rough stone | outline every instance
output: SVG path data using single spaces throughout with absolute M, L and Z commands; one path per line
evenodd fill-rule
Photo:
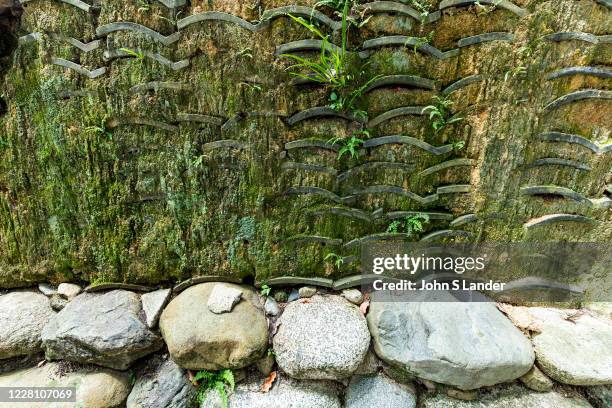
M 16 291 L 0 296 L 0 360 L 18 356 L 35 354 L 41 351 L 41 333 L 44 326 L 55 314 L 51 308 L 47 297 L 40 293 L 31 291 Z
M 315 296 L 306 302 L 300 301 L 288 304 L 281 317 L 279 329 L 273 341 L 277 362 L 280 368 L 294 378 L 307 379 L 341 379 L 350 376 L 358 367 L 368 350 L 370 338 L 365 319 L 357 307 L 338 296 Z
M 51 307 L 54 311 L 61 311 L 69 302 L 66 298 L 61 295 L 57 293 L 54 293 L 49 299 L 49 303 Z
M 169 358 L 169 360 L 157 362 L 157 366 L 151 371 L 149 371 L 143 376 L 137 379 L 127 400 L 127 408 L 155 408 L 159 407 L 170 408 L 193 408 L 196 395 L 196 388 L 188 381 L 185 370 L 181 368 Z
M 24 369 L 0 375 L 0 387 L 76 387 L 76 403 L 64 404 L 34 403 L 18 404 L 23 407 L 32 408 L 80 407 L 87 408 L 120 408 L 124 406 L 126 398 L 130 390 L 129 377 L 126 373 L 100 368 L 70 367 L 67 372 L 64 363 L 48 363 L 39 368 Z M 15 408 L 17 404 L 0 402 L 0 408 Z
M 346 391 L 346 408 L 360 408 L 365 407 L 388 408 L 402 407 L 403 408 L 412 408 L 416 407 L 417 398 L 415 389 L 412 385 L 401 384 L 396 382 L 381 373 L 377 375 L 361 376 L 354 376 L 351 380 Z
M 290 302 L 292 302 L 297 300 L 300 298 L 298 290 L 294 289 L 289 293 L 287 301 Z
M 370 348 L 354 373 L 356 375 L 367 375 L 372 374 L 377 372 L 381 365 L 380 361 L 376 355 L 371 348 Z
M 279 306 L 278 305 L 275 299 L 271 297 L 267 297 L 265 302 L 264 305 L 264 309 L 266 313 L 266 315 L 271 316 L 277 316 L 280 312 Z
M 586 396 L 591 404 L 596 408 L 608 408 L 612 407 L 612 386 L 606 385 L 608 386 L 599 386 L 585 387 Z
M 210 311 L 214 313 L 219 314 L 231 312 L 235 305 L 240 302 L 242 294 L 242 290 L 232 286 L 224 284 L 215 284 L 210 295 L 209 294 L 207 306 Z
M 57 292 L 56 288 L 55 288 L 49 284 L 44 283 L 40 283 L 38 286 L 39 291 L 44 294 L 44 295 L 49 297 L 57 293 Z
M 61 283 L 58 287 L 56 292 L 65 297 L 69 300 L 72 300 L 82 292 L 82 288 L 79 286 L 75 284 L 67 283 Z
M 139 316 L 142 310 L 139 295 L 121 289 L 101 294 L 91 294 L 85 293 L 76 297 L 44 327 L 42 337 L 47 359 L 53 360 L 60 359 L 84 363 L 92 363 L 116 369 L 125 370 L 136 360 L 159 349 L 163 344 L 160 338 L 148 329 Z
M 377 355 L 389 364 L 419 377 L 467 390 L 513 380 L 525 374 L 533 366 L 534 355 L 530 342 L 491 302 L 465 303 L 451 302 L 448 292 L 438 292 L 440 302 L 384 302 L 372 300 L 368 317 L 368 322 Z
M 495 388 L 475 401 L 463 401 L 452 398 L 442 394 L 425 395 L 422 400 L 420 407 L 423 408 L 527 408 L 592 408 L 590 404 L 582 398 L 576 397 L 567 397 L 555 392 L 540 393 L 516 386 Z
M 447 390 L 447 395 L 452 398 L 465 401 L 472 401 L 477 399 L 478 397 L 478 392 L 475 390 L 469 390 L 469 391 L 454 389 L 453 390 L 452 388 Z
M 543 308 L 528 308 L 528 312 L 535 320 L 540 332 L 533 335 L 532 339 L 539 367 L 547 375 L 553 379 L 560 382 L 573 385 L 600 385 L 612 383 L 612 328 L 612 324 L 608 319 L 597 317 L 585 311 L 566 310 Z
M 235 392 L 229 396 L 229 408 L 276 408 L 283 407 L 316 408 L 341 408 L 341 403 L 338 396 L 338 389 L 333 383 L 325 381 L 300 381 L 285 376 L 278 379 L 270 391 L 266 393 L 261 392 L 261 385 L 265 379 L 261 378 L 251 378 L 236 387 Z M 221 399 L 216 390 L 208 393 L 201 407 L 206 408 L 222 408 Z
M 282 290 L 277 290 L 279 291 L 275 291 L 273 296 L 276 301 L 280 303 L 284 303 L 288 301 L 288 296 L 287 292 Z
M 304 286 L 299 289 L 298 293 L 300 298 L 310 298 L 316 294 L 318 290 L 314 287 L 310 286 Z
M 357 289 L 352 288 L 350 289 L 346 289 L 342 291 L 342 296 L 350 302 L 354 304 L 359 305 L 363 302 L 364 298 L 363 294 Z
M 171 293 L 171 289 L 162 289 L 144 294 L 141 297 L 142 307 L 145 314 L 146 323 L 149 328 L 154 328 L 157 324 L 162 311 L 166 305 L 170 298 Z
M 273 355 L 271 354 L 267 354 L 266 356 L 256 362 L 256 366 L 260 373 L 264 375 L 264 376 L 268 376 L 273 370 L 275 363 L 275 359 Z
M 545 375 L 535 364 L 530 371 L 520 378 L 520 380 L 524 385 L 532 390 L 536 391 L 545 392 L 552 390 L 554 384 L 552 380 Z
M 211 370 L 243 368 L 257 361 L 268 348 L 268 325 L 260 303 L 259 296 L 253 289 L 243 286 L 228 284 L 242 291 L 243 300 L 235 306 L 232 312 L 219 315 L 211 312 L 207 306 L 209 297 L 216 283 L 203 283 L 189 288 L 182 292 L 169 303 L 162 313 L 159 324 L 163 336 L 173 359 L 180 367 L 196 370 L 204 369 Z

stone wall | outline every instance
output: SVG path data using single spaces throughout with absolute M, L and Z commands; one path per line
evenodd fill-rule
M 16 290 L 0 295 L 0 386 L 76 386 L 77 404 L 33 404 L 29 407 L 144 408 L 222 408 L 225 395 L 231 408 L 285 408 L 447 407 L 606 408 L 612 401 L 612 325 L 610 308 L 599 305 L 579 310 L 511 306 L 506 304 L 444 302 L 450 294 L 443 294 L 440 303 L 384 303 L 353 288 L 338 292 L 306 286 L 278 288 L 264 296 L 249 286 L 222 282 L 208 282 L 180 288 L 149 290 L 134 285 L 84 289 L 72 284 L 40 285 L 38 289 Z M 212 378 L 210 389 L 205 388 L 206 378 Z M 1 408 L 16 406 L 0 402 Z
M 290 62 L 277 54 L 289 51 L 316 58 L 320 46 L 306 40 L 314 36 L 286 15 L 288 11 L 311 19 L 339 45 L 339 17 L 326 8 L 313 14 L 315 0 L 297 1 L 92 1 L 33 0 L 25 2 L 19 44 L 0 92 L 7 103 L 6 113 L 0 113 L 0 287 L 24 287 L 39 282 L 125 282 L 145 284 L 173 283 L 204 275 L 259 282 L 282 276 L 316 277 L 335 280 L 359 273 L 358 251 L 360 239 L 386 232 L 390 223 L 416 211 L 428 213 L 431 221 L 413 239 L 457 241 L 539 241 L 556 240 L 609 242 L 612 237 L 610 202 L 610 2 L 606 0 L 516 0 L 512 2 L 433 1 L 431 12 L 424 20 L 407 2 L 372 2 L 357 10 L 365 25 L 350 30 L 351 66 L 367 78 L 380 77 L 358 102 L 368 118 L 359 120 L 329 110 L 329 88 L 296 84 L 286 70 Z M 463 119 L 436 133 L 422 110 L 436 96 L 448 96 L 453 114 Z M 333 136 L 349 135 L 356 129 L 368 129 L 369 137 L 357 158 L 338 158 L 337 146 L 326 143 Z M 345 259 L 340 268 L 324 260 L 331 252 Z

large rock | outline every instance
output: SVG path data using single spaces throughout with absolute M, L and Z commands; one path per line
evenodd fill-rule
M 185 370 L 181 368 L 170 359 L 164 361 L 157 361 L 154 367 L 147 367 L 147 373 L 143 376 L 137 379 L 129 396 L 127 402 L 127 408 L 155 408 L 159 407 L 170 408 L 193 408 L 196 395 L 196 389 L 187 379 Z
M 41 333 L 45 325 L 55 314 L 49 304 L 48 298 L 41 293 L 26 291 L 17 291 L 0 296 L 0 360 L 17 356 L 35 354 L 41 351 Z
M 116 408 L 123 407 L 130 388 L 129 376 L 125 373 L 100 368 L 96 369 L 81 367 L 72 368 L 63 363 L 49 363 L 40 368 L 31 368 L 0 375 L 0 387 L 76 387 L 76 403 L 55 404 L 45 403 L 35 403 L 31 402 L 26 404 L 0 403 L 0 408 L 13 408 L 20 406 L 31 408 L 58 408 L 62 407 L 105 408 Z
M 238 384 L 234 392 L 229 397 L 229 407 L 234 408 L 279 408 L 283 407 L 308 408 L 338 408 L 342 406 L 338 396 L 338 390 L 335 384 L 325 381 L 304 381 L 292 379 L 288 377 L 282 377 L 277 381 L 269 392 L 265 393 L 261 391 L 261 385 L 265 379 L 261 378 L 249 378 L 245 382 Z M 222 400 L 216 390 L 210 390 L 200 408 L 223 408 Z
M 117 290 L 102 294 L 93 294 L 85 293 L 78 296 L 51 320 L 44 328 L 42 338 L 47 358 L 51 360 L 62 359 L 85 363 L 92 363 L 116 369 L 125 370 L 136 360 L 159 349 L 163 344 L 159 336 L 150 331 L 142 320 L 142 309 L 139 296 L 134 293 L 122 290 Z
M 159 325 L 172 357 L 181 367 L 196 370 L 204 369 L 215 370 L 226 368 L 236 369 L 248 366 L 258 360 L 268 347 L 268 325 L 257 294 L 253 289 L 243 286 L 227 284 L 241 290 L 243 300 L 236 305 L 230 313 L 216 314 L 208 310 L 208 299 L 216 283 L 204 283 L 188 288 L 171 301 L 162 314 Z
M 612 384 L 612 324 L 609 319 L 592 315 L 586 311 L 566 310 L 542 308 L 527 308 L 528 312 L 534 319 L 539 332 L 534 334 L 532 338 L 538 364 L 544 373 L 553 379 L 563 383 L 575 385 L 593 385 Z
M 348 377 L 356 370 L 368 351 L 370 336 L 365 319 L 358 308 L 339 296 L 316 296 L 306 301 L 299 301 L 288 304 L 279 320 L 280 325 L 273 342 L 277 361 L 280 368 L 294 378 L 307 379 L 340 379 Z
M 346 391 L 345 408 L 352 408 L 374 407 L 378 408 L 412 408 L 416 407 L 417 398 L 415 389 L 408 385 L 398 383 L 394 381 L 382 374 L 377 375 L 361 376 L 356 376 L 352 378 Z
M 497 388 L 486 394 L 481 396 L 478 400 L 472 401 L 463 401 L 452 398 L 442 394 L 430 395 L 424 397 L 419 408 L 593 408 L 586 400 L 576 397 L 567 397 L 555 392 L 551 392 L 541 393 L 516 386 L 512 386 L 507 388 Z
M 373 337 L 375 350 L 378 356 L 389 364 L 424 379 L 451 385 L 466 390 L 487 386 L 516 379 L 529 371 L 534 361 L 534 354 L 529 340 L 490 302 L 464 303 L 453 301 L 447 292 L 439 292 L 439 302 L 379 302 L 373 298 L 367 320 Z

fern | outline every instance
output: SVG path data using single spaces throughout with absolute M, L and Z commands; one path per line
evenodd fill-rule
M 423 114 L 429 112 L 429 119 L 433 130 L 437 132 L 447 126 L 447 125 L 461 121 L 464 118 L 458 118 L 448 119 L 451 113 L 450 111 L 450 107 L 454 102 L 447 98 L 443 98 L 438 96 L 434 96 L 434 105 L 430 105 L 425 107 L 422 111 Z
M 198 386 L 197 395 L 198 406 L 202 406 L 205 398 L 208 392 L 213 389 L 218 391 L 222 399 L 224 407 L 228 408 L 228 397 L 226 389 L 226 384 L 232 392 L 235 388 L 235 379 L 232 371 L 228 369 L 224 369 L 216 372 L 204 370 L 197 372 L 192 381 L 196 385 Z
M 424 225 L 429 222 L 430 218 L 429 218 L 428 214 L 420 213 L 416 213 L 418 214 L 411 215 L 399 220 L 395 220 L 390 223 L 387 229 L 387 232 L 392 233 L 398 233 L 403 231 L 410 236 L 416 235 L 424 230 Z

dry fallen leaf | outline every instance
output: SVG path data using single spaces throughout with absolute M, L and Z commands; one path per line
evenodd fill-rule
M 276 371 L 272 371 L 261 386 L 261 391 L 265 393 L 266 393 L 271 389 L 274 382 L 277 376 L 277 372 Z
M 370 300 L 369 299 L 365 299 L 359 307 L 362 314 L 365 315 L 366 315 L 370 304 Z

